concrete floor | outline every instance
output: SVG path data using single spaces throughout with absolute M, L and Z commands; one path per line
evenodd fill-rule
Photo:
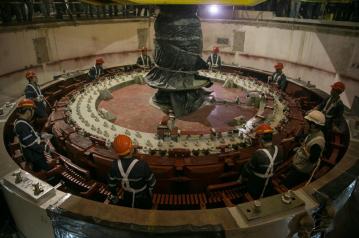
M 142 85 L 134 84 L 112 92 L 113 99 L 107 101 L 103 101 L 99 104 L 99 108 L 103 108 L 116 115 L 118 119 L 114 122 L 123 127 L 140 131 L 154 133 L 158 124 L 165 114 L 160 110 L 149 103 L 156 90 L 146 85 Z M 228 123 L 232 121 L 232 119 L 241 115 L 246 119 L 253 117 L 257 113 L 257 108 L 235 105 L 208 105 L 200 107 L 200 109 L 190 114 L 177 119 L 175 124 L 183 131 L 190 131 L 194 133 L 204 131 L 208 132 L 212 127 L 220 130 L 228 130 L 232 128 Z M 246 99 L 246 92 L 237 88 L 223 88 L 220 83 L 215 83 L 209 90 L 213 91 L 213 95 L 218 99 L 224 99 L 234 101 L 238 95 L 243 103 Z

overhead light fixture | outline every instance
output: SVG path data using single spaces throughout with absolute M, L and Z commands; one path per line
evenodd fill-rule
M 219 6 L 217 5 L 210 5 L 208 9 L 209 13 L 213 15 L 214 15 L 218 14 L 219 10 Z

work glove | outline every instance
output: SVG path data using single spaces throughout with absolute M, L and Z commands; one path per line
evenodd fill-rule
M 109 195 L 107 199 L 109 200 L 111 204 L 118 204 L 119 203 L 119 199 L 118 196 L 112 195 L 113 194 Z
M 42 102 L 44 98 L 42 95 L 40 95 L 36 97 L 35 101 L 40 102 Z

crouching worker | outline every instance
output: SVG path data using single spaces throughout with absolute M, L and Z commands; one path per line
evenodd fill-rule
M 134 156 L 134 147 L 130 138 L 125 135 L 119 135 L 114 139 L 113 146 L 114 150 L 119 155 L 119 159 L 113 162 L 109 177 L 109 187 L 112 194 L 109 198 L 112 204 L 117 204 L 128 207 L 137 208 L 148 209 L 152 208 L 152 191 L 156 182 L 156 180 L 146 161 L 136 159 Z M 123 199 L 120 202 L 117 195 L 117 190 L 119 183 L 124 191 Z
M 325 125 L 325 116 L 321 111 L 314 110 L 309 113 L 305 118 L 309 124 L 309 132 L 302 144 L 298 149 L 294 155 L 292 165 L 283 183 L 287 188 L 291 188 L 305 181 L 310 182 L 316 170 L 319 166 L 320 162 L 320 158 L 324 149 L 325 145 L 325 140 L 323 132 L 321 130 Z
M 17 110 L 17 118 L 14 123 L 14 131 L 17 136 L 19 140 L 24 159 L 31 165 L 31 169 L 35 172 L 44 171 L 50 170 L 50 167 L 47 163 L 44 153 L 46 149 L 46 144 L 42 142 L 40 137 L 34 129 L 31 123 L 34 116 L 36 107 L 34 102 L 30 99 L 23 99 L 18 103 Z
M 272 145 L 272 141 L 273 129 L 267 124 L 262 124 L 256 128 L 256 137 L 258 137 L 260 150 L 259 148 L 252 156 L 249 162 L 245 164 L 241 174 L 241 181 L 246 182 L 247 180 L 247 185 L 248 191 L 254 199 L 262 198 L 265 195 L 269 195 L 271 190 L 271 185 L 270 180 L 275 170 L 282 161 L 283 159 L 283 151 L 281 147 L 276 145 Z

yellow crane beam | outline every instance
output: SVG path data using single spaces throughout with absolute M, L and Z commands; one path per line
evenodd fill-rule
M 254 6 L 266 1 L 267 0 L 204 0 L 206 1 L 200 0 L 80 0 L 83 2 L 98 5 L 115 3 L 122 4 L 129 4 L 150 5 L 179 5 L 183 4 L 188 5 L 207 5 L 211 4 L 220 5 L 229 5 L 250 6 Z

